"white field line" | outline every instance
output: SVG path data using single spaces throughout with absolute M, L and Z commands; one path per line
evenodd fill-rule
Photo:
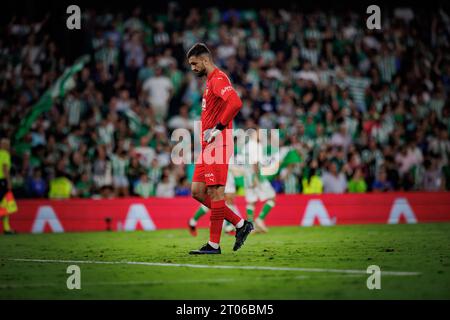
M 312 268 L 286 267 L 253 266 L 243 266 L 221 265 L 184 264 L 170 263 L 144 262 L 122 261 L 105 261 L 83 260 L 70 260 L 24 259 L 7 259 L 11 261 L 29 262 L 48 263 L 62 263 L 85 264 L 108 264 L 141 265 L 146 266 L 169 267 L 201 268 L 208 269 L 212 269 L 257 270 L 280 271 L 316 272 L 321 273 L 333 273 L 356 274 L 367 274 L 366 270 L 340 269 Z M 420 275 L 420 272 L 390 271 L 385 271 L 381 270 L 381 275 L 400 276 L 413 276 Z

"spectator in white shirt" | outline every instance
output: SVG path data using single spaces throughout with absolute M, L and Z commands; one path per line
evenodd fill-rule
M 134 152 L 137 156 L 138 154 L 139 161 L 142 166 L 146 168 L 149 168 L 153 159 L 157 156 L 156 155 L 155 149 L 149 146 L 151 135 L 149 135 L 141 137 L 140 141 L 140 145 L 134 148 Z
M 170 198 L 175 196 L 175 188 L 176 184 L 166 172 L 164 172 L 161 180 L 158 184 L 156 190 L 156 196 L 159 197 L 165 197 Z
M 181 106 L 179 110 L 179 114 L 174 116 L 169 119 L 168 125 L 169 129 L 175 129 L 182 128 L 186 129 L 193 130 L 193 122 L 189 117 L 189 111 L 188 106 L 185 104 Z
M 223 40 L 222 44 L 218 46 L 217 51 L 217 57 L 220 61 L 224 62 L 229 58 L 236 55 L 236 49 L 233 44 L 230 37 L 226 36 Z
M 339 131 L 336 132 L 332 135 L 330 143 L 334 146 L 341 147 L 346 151 L 352 142 L 351 136 L 347 133 L 347 129 L 345 125 L 346 124 L 341 124 L 340 128 L 339 126 Z
M 424 168 L 425 170 L 423 174 L 422 187 L 425 191 L 437 191 L 444 190 L 442 173 L 439 169 L 438 163 L 438 159 L 435 158 L 431 159 L 426 159 L 424 162 Z
M 323 183 L 324 193 L 345 193 L 347 188 L 347 180 L 345 176 L 342 172 L 338 172 L 337 166 L 335 162 L 330 162 L 328 166 L 328 170 L 323 173 L 322 179 Z
M 156 117 L 163 119 L 167 116 L 168 109 L 173 90 L 173 86 L 172 83 L 168 77 L 164 75 L 161 68 L 157 67 L 155 71 L 155 76 L 149 78 L 144 82 L 143 87 L 144 92 L 146 92 L 147 96 L 147 100 L 151 106 L 154 112 Z
M 402 176 L 415 166 L 421 164 L 423 161 L 423 156 L 421 151 L 415 144 L 415 142 L 411 141 L 408 146 L 402 146 L 400 153 L 397 154 L 395 160 L 399 165 L 399 169 L 400 176 Z
M 429 150 L 440 157 L 442 162 L 441 161 L 441 165 L 446 165 L 449 163 L 450 147 L 450 143 L 448 131 L 446 126 L 442 126 L 439 131 L 439 136 L 431 138 L 430 141 L 429 146 Z

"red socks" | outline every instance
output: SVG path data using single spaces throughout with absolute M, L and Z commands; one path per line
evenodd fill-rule
M 242 218 L 231 210 L 226 204 L 225 206 L 225 213 L 224 218 L 229 221 L 229 222 L 235 226 L 237 225 Z
M 218 201 L 211 201 L 210 203 L 211 207 L 210 226 L 210 242 L 216 243 L 219 244 L 221 236 L 223 221 L 225 214 L 225 202 L 224 200 L 220 200 Z
M 241 219 L 242 218 L 235 213 L 225 204 L 224 205 L 224 218 L 235 226 Z M 211 205 L 211 201 L 209 197 L 210 196 L 205 196 L 205 199 L 203 203 L 205 205 L 209 208 L 212 209 Z

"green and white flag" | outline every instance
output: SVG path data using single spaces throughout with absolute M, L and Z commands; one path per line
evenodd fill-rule
M 83 69 L 84 65 L 89 62 L 90 58 L 88 55 L 84 55 L 75 61 L 73 65 L 67 68 L 64 72 L 49 89 L 47 89 L 41 97 L 29 110 L 21 122 L 15 137 L 16 142 L 23 138 L 29 131 L 31 127 L 41 114 L 50 110 L 56 98 L 63 98 L 67 93 L 69 91 L 75 87 L 75 82 L 73 78 L 74 75 Z
M 126 117 L 127 117 L 131 130 L 135 133 L 139 133 L 143 126 L 142 122 L 138 114 L 136 114 L 133 110 L 129 109 L 128 109 L 123 112 Z
M 271 166 L 271 170 L 265 172 L 262 167 L 262 173 L 267 179 L 271 180 L 278 175 L 279 175 L 282 169 L 293 163 L 301 163 L 302 161 L 301 157 L 297 150 L 288 146 L 284 146 L 280 148 L 279 152 L 275 152 L 272 156 L 273 162 Z M 276 169 L 276 171 L 273 170 Z
M 288 147 L 284 147 L 280 152 L 280 157 L 282 160 L 280 166 L 280 170 L 292 163 L 301 163 L 302 161 L 301 157 L 297 150 L 293 148 Z

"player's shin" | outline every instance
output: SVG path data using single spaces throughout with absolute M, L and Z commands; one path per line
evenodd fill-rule
M 244 220 L 229 207 L 230 205 L 226 205 L 224 201 L 224 218 L 238 228 L 242 226 Z M 209 196 L 205 196 L 204 201 L 202 202 L 206 207 L 211 208 L 212 204 L 211 200 Z
M 247 216 L 247 220 L 251 222 L 253 222 L 254 211 L 255 207 L 254 204 L 248 204 L 246 207 Z
M 203 204 L 198 208 L 194 216 L 191 220 L 191 225 L 196 225 L 197 221 L 204 215 L 209 211 L 209 208 Z
M 240 217 L 242 217 L 237 206 L 236 206 L 232 203 L 226 203 L 226 206 L 233 212 Z
M 235 226 L 239 227 L 243 223 L 243 219 L 230 208 L 229 205 L 225 205 L 224 216 L 226 220 L 227 220 Z
M 264 205 L 261 212 L 258 217 L 259 219 L 264 220 L 269 212 L 270 212 L 275 205 L 275 202 L 272 200 L 268 200 Z
M 220 200 L 218 201 L 211 201 L 211 205 L 210 228 L 210 237 L 209 244 L 213 247 L 217 247 L 219 246 L 222 229 L 222 226 L 225 214 L 225 200 Z

